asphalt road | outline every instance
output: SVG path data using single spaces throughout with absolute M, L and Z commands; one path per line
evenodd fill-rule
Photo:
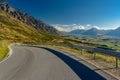
M 79 61 L 76 60 L 60 52 L 47 48 L 33 47 L 17 46 L 13 46 L 12 49 L 12 55 L 6 60 L 0 63 L 0 80 L 104 80 L 108 79 L 113 80 L 115 79 L 107 75 L 107 77 L 104 77 L 97 73 L 96 71 L 89 68 L 85 65 Z M 104 75 L 106 75 L 105 73 Z

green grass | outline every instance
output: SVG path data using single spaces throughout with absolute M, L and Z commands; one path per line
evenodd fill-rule
M 116 45 L 108 41 L 106 42 L 96 42 L 98 43 L 102 45 L 102 44 L 106 45 L 110 48 L 113 48 L 117 50 L 120 50 L 119 46 L 120 48 L 120 44 Z
M 9 43 L 5 41 L 0 41 L 0 61 L 5 58 L 8 54 L 8 47 Z
M 96 47 L 100 47 L 103 48 L 101 47 L 106 48 L 117 50 L 120 51 L 120 40 L 118 39 L 105 38 L 107 37 L 103 38 L 105 37 L 93 37 L 95 38 L 91 37 L 75 37 L 71 36 L 73 37 L 68 36 L 66 37 L 65 35 L 64 39 L 68 40 L 70 42 L 71 40 L 72 44 L 79 45 L 83 45 L 84 43 L 85 46 Z

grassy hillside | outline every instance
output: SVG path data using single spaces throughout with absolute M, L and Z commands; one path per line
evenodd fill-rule
M 3 12 L 0 11 L 0 60 L 1 60 L 7 55 L 8 51 L 8 49 L 7 48 L 10 43 L 18 43 L 33 44 L 42 44 L 56 42 L 54 41 L 58 39 L 61 38 L 55 35 L 45 33 L 34 28 L 25 24 L 9 15 L 7 13 Z
M 9 40 L 13 42 L 17 42 L 30 43 L 47 42 L 51 41 L 55 38 L 57 38 L 57 37 L 52 35 L 43 33 L 41 30 L 41 32 L 32 27 L 27 25 L 12 17 L 4 12 L 0 12 L 0 40 Z

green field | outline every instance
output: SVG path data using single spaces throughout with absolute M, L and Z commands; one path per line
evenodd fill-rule
M 105 48 L 108 49 L 106 48 L 111 49 L 118 51 L 120 51 L 120 39 L 116 39 L 105 37 L 78 37 L 68 36 L 63 37 L 68 41 L 73 43 L 74 44 L 82 46 L 86 46 L 95 47 Z

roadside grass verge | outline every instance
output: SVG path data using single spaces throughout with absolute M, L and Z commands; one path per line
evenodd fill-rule
M 87 59 L 90 58 L 88 59 L 93 59 L 94 61 L 94 54 L 92 52 L 88 51 L 84 51 L 84 53 L 82 53 L 80 49 L 73 48 L 69 47 L 59 46 L 50 46 L 50 45 L 47 47 L 57 48 L 63 50 L 68 51 L 72 53 L 72 55 L 75 55 L 77 57 L 82 56 Z M 110 63 L 115 65 L 115 61 L 116 61 L 115 57 L 110 56 L 102 54 L 96 54 L 95 60 L 100 60 L 105 62 Z M 120 63 L 119 62 L 119 64 L 120 64 Z
M 4 59 L 8 54 L 8 50 L 9 52 L 8 47 L 9 43 L 6 41 L 0 41 L 0 61 Z
M 120 62 L 119 60 L 119 65 L 117 69 L 116 66 L 116 59 L 113 57 L 101 54 L 96 54 L 96 58 L 94 60 L 94 54 L 93 53 L 88 51 L 84 51 L 84 54 L 83 52 L 82 54 L 80 49 L 75 49 L 70 47 L 58 46 L 48 45 L 44 47 L 46 47 L 51 48 L 62 51 L 73 56 L 74 56 L 79 59 L 79 58 L 82 59 L 82 60 L 87 62 L 97 67 L 99 69 L 97 70 L 102 70 L 111 75 L 118 79 L 120 79 Z

